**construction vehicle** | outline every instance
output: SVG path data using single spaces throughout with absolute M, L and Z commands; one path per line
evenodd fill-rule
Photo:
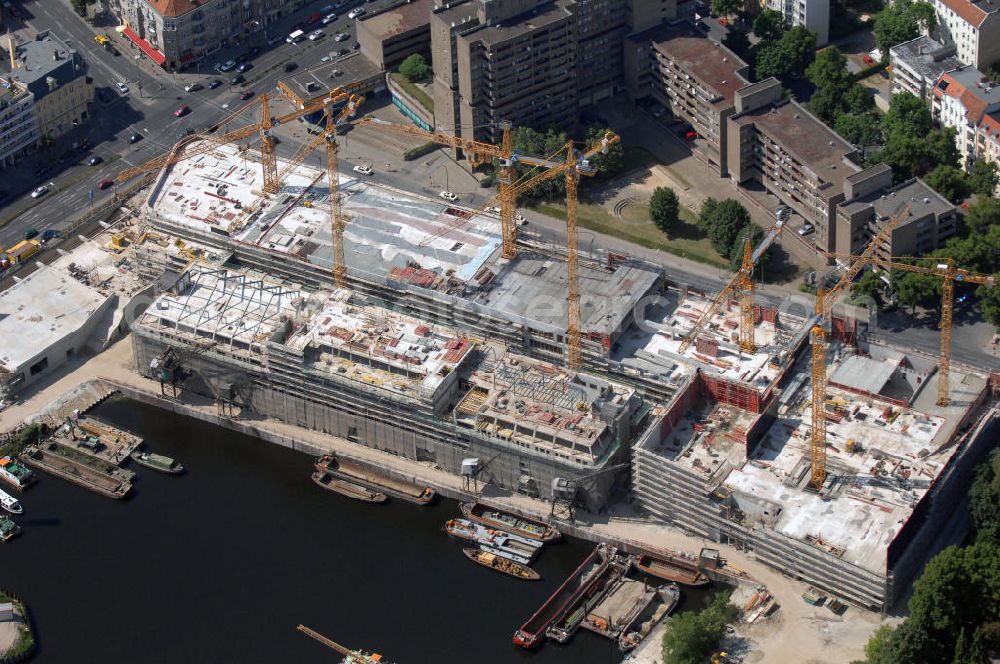
M 690 346 L 715 314 L 733 293 L 740 293 L 740 312 L 739 345 L 742 351 L 751 353 L 756 350 L 754 338 L 754 287 L 752 276 L 755 265 L 780 234 L 784 225 L 784 221 L 779 221 L 768 230 L 756 249 L 752 247 L 751 233 L 747 233 L 744 239 L 744 249 L 743 260 L 740 268 L 705 310 L 682 340 L 678 350 L 678 354 L 683 354 Z
M 382 656 L 376 653 L 369 653 L 359 650 L 352 650 L 331 640 L 315 631 L 301 624 L 297 626 L 297 630 L 339 653 L 344 656 L 343 664 L 389 664 L 384 662 Z
M 812 414 L 810 484 L 817 492 L 821 490 L 826 478 L 826 398 L 827 376 L 826 372 L 827 350 L 825 325 L 829 324 L 830 311 L 837 295 L 851 284 L 865 266 L 875 259 L 878 248 L 889 240 L 895 227 L 910 215 L 910 207 L 907 203 L 886 222 L 853 263 L 849 265 L 839 281 L 828 291 L 818 289 L 815 300 L 815 318 L 810 330 L 812 395 Z
M 941 299 L 939 371 L 938 394 L 937 405 L 944 407 L 950 405 L 949 383 L 954 301 L 954 286 L 956 282 L 995 286 L 997 281 L 994 276 L 976 273 L 955 266 L 953 259 L 936 257 L 893 257 L 889 259 L 873 256 L 868 264 L 888 270 L 898 270 L 942 277 Z M 855 260 L 859 257 L 839 254 L 826 254 L 841 260 Z M 902 261 L 934 261 L 934 266 L 919 265 Z
M 115 181 L 120 184 L 132 178 L 152 170 L 158 170 L 181 161 L 212 151 L 220 145 L 234 143 L 258 135 L 261 139 L 261 157 L 264 175 L 264 190 L 272 193 L 278 190 L 280 179 L 277 170 L 274 141 L 270 134 L 274 126 L 285 124 L 303 116 L 322 111 L 333 106 L 344 104 L 356 110 L 350 103 L 358 97 L 344 88 L 336 87 L 321 96 L 300 105 L 295 111 L 278 117 L 272 117 L 270 110 L 271 95 L 262 94 L 257 101 L 250 102 L 233 113 L 215 126 L 224 126 L 234 121 L 251 107 L 260 107 L 260 122 L 217 136 L 210 134 L 193 134 L 182 139 L 167 153 L 146 162 L 124 170 L 116 176 Z

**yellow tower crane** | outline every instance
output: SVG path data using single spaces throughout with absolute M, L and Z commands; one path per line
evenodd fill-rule
M 942 277 L 941 300 L 939 371 L 938 369 L 938 394 L 937 405 L 944 407 L 950 405 L 949 386 L 954 300 L 954 287 L 956 282 L 995 286 L 997 281 L 994 276 L 977 273 L 955 266 L 953 259 L 937 257 L 894 257 L 887 259 L 876 256 L 870 259 L 869 264 L 884 268 Z M 903 262 L 903 260 L 926 261 L 935 261 L 933 266 L 919 265 Z M 837 254 L 826 254 L 844 260 L 855 260 L 859 257 Z
M 877 256 L 877 249 L 889 239 L 896 226 L 910 215 L 910 205 L 904 205 L 884 225 L 856 259 L 849 266 L 835 286 L 829 290 L 818 289 L 815 300 L 815 318 L 810 330 L 812 395 L 811 465 L 810 484 L 816 491 L 820 491 L 826 478 L 826 389 L 827 385 L 826 366 L 826 334 L 825 327 L 834 300 L 839 293 L 851 284 L 864 267 L 872 262 Z
M 741 267 L 702 313 L 682 340 L 678 350 L 681 354 L 686 351 L 715 314 L 733 293 L 740 293 L 740 317 L 739 344 L 742 351 L 753 352 L 756 348 L 754 337 L 754 319 L 753 314 L 755 289 L 752 278 L 752 273 L 755 265 L 780 234 L 784 225 L 781 221 L 768 230 L 756 248 L 752 247 L 751 233 L 747 233 L 744 242 L 744 252 Z

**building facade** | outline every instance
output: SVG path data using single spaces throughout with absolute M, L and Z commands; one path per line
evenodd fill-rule
M 956 55 L 956 48 L 954 44 L 939 42 L 928 36 L 922 36 L 890 48 L 890 57 L 893 94 L 907 92 L 930 103 L 935 84 L 943 73 L 962 67 L 962 63 Z
M 1000 59 L 1000 7 L 989 0 L 934 0 L 933 4 L 938 18 L 938 29 L 942 35 L 956 46 L 957 56 L 963 63 L 983 70 Z
M 16 163 L 24 155 L 32 150 L 37 146 L 40 136 L 34 109 L 34 95 L 17 79 L 9 76 L 0 79 L 0 168 L 8 167 Z
M 829 40 L 830 6 L 829 0 L 766 0 L 765 5 L 766 9 L 777 11 L 782 14 L 788 27 L 801 26 L 816 34 L 817 40 L 817 46 L 825 46 Z
M 975 68 L 967 66 L 941 75 L 933 91 L 932 110 L 934 118 L 943 125 L 956 129 L 956 145 L 961 155 L 963 168 L 969 169 L 975 161 L 984 159 L 994 161 L 998 153 L 997 144 L 997 129 L 1000 110 L 1000 87 Z
M 35 39 L 18 45 L 15 50 L 15 68 L 9 76 L 18 80 L 33 97 L 34 126 L 29 122 L 22 135 L 26 142 L 31 131 L 37 131 L 38 140 L 54 140 L 88 118 L 88 104 L 93 101 L 93 80 L 86 75 L 86 68 L 80 55 L 63 40 L 49 32 L 37 33 Z M 23 118 L 26 106 L 22 104 L 16 114 Z
M 431 0 L 416 0 L 412 2 L 404 2 L 367 15 L 356 22 L 356 36 L 362 54 L 384 71 L 395 66 L 411 55 L 427 51 L 430 46 L 430 18 L 432 6 Z

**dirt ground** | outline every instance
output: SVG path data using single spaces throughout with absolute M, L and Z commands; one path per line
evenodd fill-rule
M 786 664 L 793 661 L 803 664 L 844 664 L 862 657 L 864 644 L 880 623 L 880 616 L 851 607 L 843 616 L 836 616 L 826 609 L 809 606 L 800 597 L 807 587 L 758 562 L 750 555 L 725 546 L 699 539 L 642 518 L 627 504 L 622 504 L 601 515 L 579 514 L 575 525 L 591 529 L 595 536 L 625 540 L 649 547 L 697 553 L 704 546 L 719 549 L 730 568 L 735 567 L 766 586 L 781 607 L 770 619 L 751 626 L 739 626 L 737 642 L 731 650 L 745 652 L 744 661 L 756 664 Z M 24 399 L 0 413 L 0 431 L 8 431 L 85 381 L 101 378 L 128 385 L 152 394 L 159 394 L 159 383 L 142 377 L 133 370 L 131 340 L 129 336 L 98 355 L 76 361 L 59 371 L 45 384 L 26 395 Z M 312 444 L 322 449 L 341 452 L 391 466 L 404 473 L 436 485 L 461 489 L 462 478 L 420 463 L 385 454 L 338 438 L 272 420 L 251 418 L 242 420 L 258 429 Z M 550 512 L 548 502 L 500 492 L 492 486 L 482 492 L 490 501 L 544 517 Z M 182 397 L 181 403 L 217 418 L 216 405 L 207 399 Z M 654 637 L 636 654 L 645 658 L 631 661 L 659 662 L 659 648 Z

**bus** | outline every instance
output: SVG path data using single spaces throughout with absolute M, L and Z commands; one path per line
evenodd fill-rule
M 286 39 L 286 43 L 292 44 L 297 43 L 303 40 L 305 36 L 305 32 L 301 29 L 295 31 L 288 35 Z

